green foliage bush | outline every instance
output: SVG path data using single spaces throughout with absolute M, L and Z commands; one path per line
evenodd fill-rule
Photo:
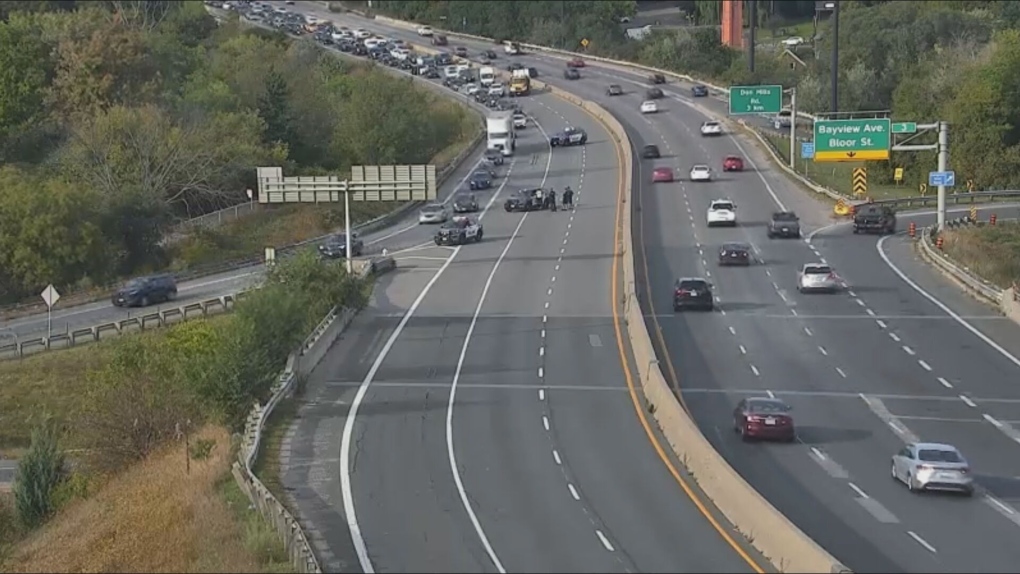
M 51 281 L 65 293 L 78 284 L 106 284 L 122 276 L 163 268 L 171 261 L 159 243 L 170 225 L 178 219 L 247 200 L 244 190 L 255 187 L 255 165 L 281 165 L 288 173 L 338 173 L 358 163 L 424 163 L 477 127 L 469 110 L 383 72 L 348 63 L 323 51 L 310 40 L 293 41 L 278 34 L 264 34 L 230 22 L 218 27 L 200 1 L 154 3 L 143 10 L 137 2 L 3 2 L 0 23 L 0 303 L 35 295 Z
M 208 421 L 220 422 L 239 430 L 254 402 L 264 402 L 292 352 L 333 306 L 360 308 L 366 303 L 362 279 L 347 275 L 343 262 L 319 261 L 315 254 L 307 253 L 282 261 L 270 270 L 263 286 L 238 303 L 234 313 L 216 320 L 186 322 L 159 333 L 123 339 L 112 362 L 103 368 L 86 374 L 88 389 L 72 422 L 72 432 L 88 456 L 93 470 L 113 471 L 144 458 L 169 440 L 180 440 L 184 433 Z
M 58 434 L 53 425 L 47 423 L 40 426 L 33 433 L 31 446 L 19 462 L 17 477 L 13 489 L 18 517 L 22 525 L 27 528 L 33 528 L 45 521 L 55 509 L 53 497 L 54 490 L 60 483 L 63 477 L 64 458 L 58 444 Z

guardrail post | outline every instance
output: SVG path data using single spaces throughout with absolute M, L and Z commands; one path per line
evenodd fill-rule
M 993 226 L 996 225 L 997 217 L 996 213 L 992 213 L 989 218 L 989 224 Z

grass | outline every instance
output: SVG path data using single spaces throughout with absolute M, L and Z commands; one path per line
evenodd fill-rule
M 282 443 L 297 412 L 300 403 L 293 397 L 279 403 L 267 421 L 263 434 L 263 442 L 253 470 L 266 487 L 274 494 L 280 502 L 286 506 L 286 498 L 281 476 L 280 451 Z
M 275 572 L 290 571 L 286 553 L 275 535 L 254 511 L 248 509 L 248 501 L 233 482 L 229 469 L 233 459 L 228 430 L 220 427 L 206 427 L 194 436 L 195 440 L 212 441 L 213 447 L 208 457 L 190 462 L 190 471 L 186 470 L 183 445 L 175 445 L 112 478 L 89 499 L 73 501 L 48 523 L 12 546 L 3 570 L 10 572 Z
M 49 417 L 58 423 L 69 421 L 86 387 L 85 373 L 101 367 L 112 358 L 122 340 L 115 338 L 106 341 L 30 356 L 20 360 L 0 361 L 0 457 L 17 458 L 30 443 L 31 433 L 38 423 Z M 131 335 L 133 337 L 162 337 L 168 331 L 162 329 Z M 229 316 L 221 315 L 203 319 L 207 321 L 227 321 Z M 71 449 L 75 448 L 74 437 L 69 435 L 67 446 Z
M 944 250 L 954 260 L 979 276 L 1002 288 L 1007 288 L 1020 280 L 1020 221 L 1000 221 L 994 226 L 988 225 L 945 230 L 940 234 L 944 239 Z
M 796 171 L 803 176 L 819 185 L 832 189 L 849 196 L 853 196 L 852 183 L 852 173 L 854 168 L 861 167 L 867 167 L 865 162 L 847 162 L 817 163 L 802 159 L 797 156 Z M 869 181 L 868 196 L 876 200 L 892 199 L 919 196 L 917 184 L 892 185 L 875 183 L 873 179 Z M 763 136 L 779 154 L 788 165 L 790 153 L 789 147 L 790 139 L 776 133 L 762 132 Z M 795 151 L 799 154 L 799 149 Z

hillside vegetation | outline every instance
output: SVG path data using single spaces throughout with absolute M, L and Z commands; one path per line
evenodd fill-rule
M 278 165 L 291 174 L 316 175 L 341 172 L 356 164 L 424 163 L 477 131 L 477 118 L 464 107 L 372 68 L 347 63 L 317 48 L 311 41 L 293 41 L 281 35 L 237 27 L 236 23 L 218 26 L 200 2 L 4 2 L 0 32 L 0 303 L 35 296 L 50 282 L 63 293 L 164 267 L 178 254 L 163 248 L 159 241 L 174 221 L 246 200 L 245 189 L 255 188 L 255 166 Z
M 862 1 L 842 0 L 840 9 L 839 111 L 890 111 L 894 119 L 924 123 L 943 120 L 951 123 L 952 163 L 960 182 L 972 180 L 978 189 L 1020 189 L 1020 94 L 1016 80 L 1020 75 L 1020 2 L 940 0 Z M 636 3 L 627 1 L 585 2 L 493 2 L 385 1 L 373 2 L 373 9 L 399 17 L 490 37 L 513 39 L 579 51 L 582 38 L 591 40 L 589 51 L 692 75 L 724 85 L 775 84 L 797 87 L 799 109 L 816 113 L 830 112 L 832 27 L 826 16 L 813 24 L 815 1 L 758 2 L 760 38 L 769 39 L 758 46 L 755 73 L 748 72 L 746 54 L 720 45 L 718 2 L 713 0 L 681 2 L 688 23 L 700 25 L 658 30 L 642 41 L 627 40 L 619 18 L 634 15 Z M 891 162 L 869 162 L 869 176 L 874 183 L 891 183 L 894 167 L 905 167 L 907 182 L 923 182 L 935 163 L 934 152 L 893 153 Z M 795 50 L 805 65 L 794 62 L 776 42 L 785 27 L 787 32 L 808 30 L 816 36 Z M 924 135 L 913 143 L 933 142 Z

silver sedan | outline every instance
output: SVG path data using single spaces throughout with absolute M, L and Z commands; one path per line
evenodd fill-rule
M 430 224 L 445 223 L 449 218 L 449 214 L 444 205 L 438 204 L 431 204 L 425 206 L 420 210 L 418 220 L 419 224 Z
M 820 263 L 805 264 L 798 273 L 797 282 L 797 288 L 801 293 L 814 292 L 835 292 L 839 290 L 841 285 L 838 277 L 830 266 Z
M 951 445 L 938 443 L 915 443 L 908 445 L 892 457 L 891 475 L 894 479 L 904 482 L 911 491 L 941 490 L 961 492 L 968 496 L 973 495 L 975 488 L 969 465 L 958 449 Z

